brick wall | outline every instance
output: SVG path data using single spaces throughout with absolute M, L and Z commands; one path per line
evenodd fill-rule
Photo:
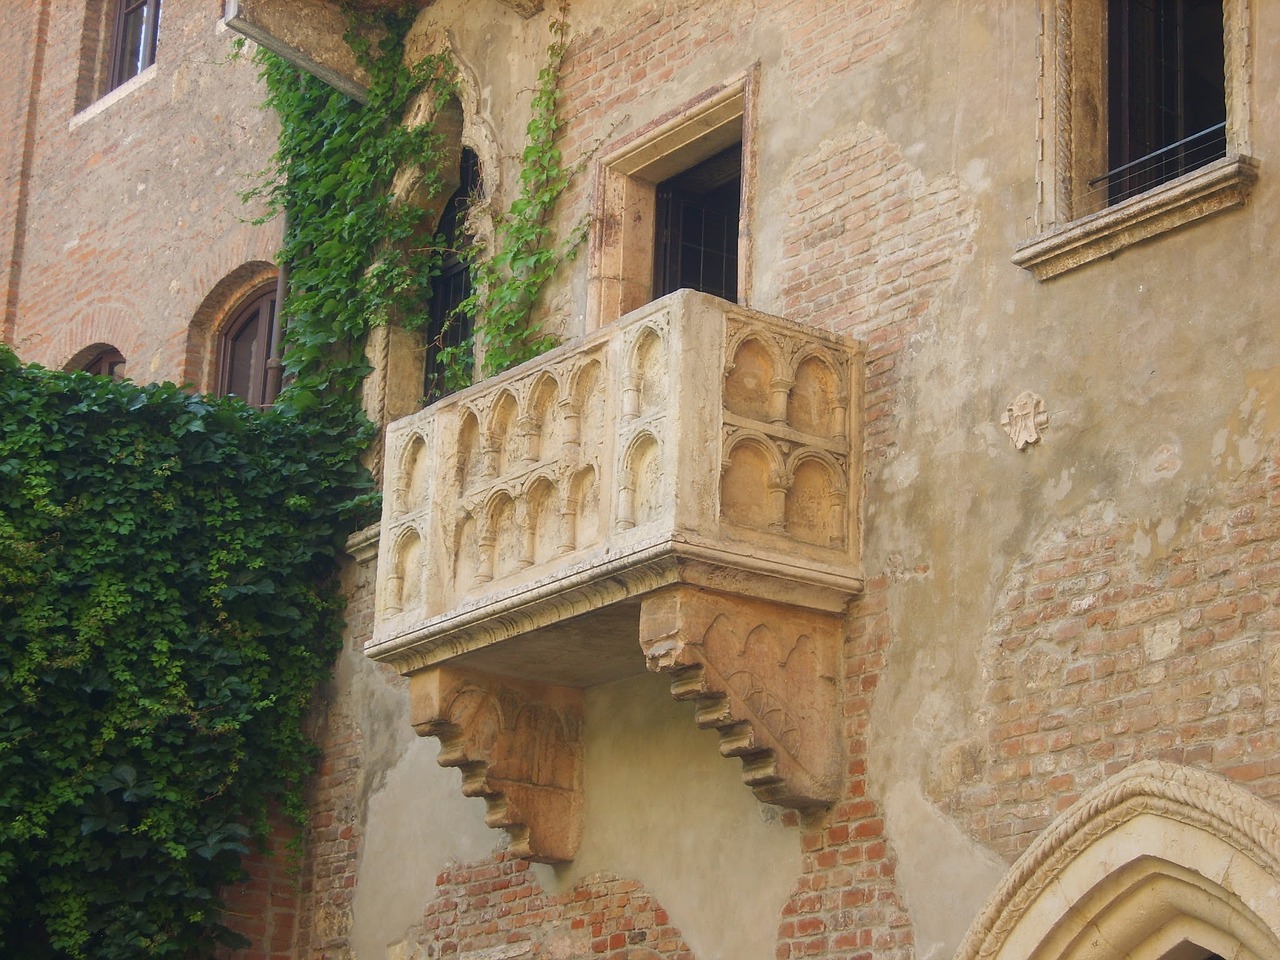
M 43 75 L 42 38 L 47 33 L 49 0 L 14 0 L 0 8 L 0 37 L 5 38 L 5 56 L 0 59 L 0 125 L 7 133 L 0 141 L 0 316 L 0 337 L 11 343 L 16 310 L 17 285 L 29 191 L 26 179 L 34 140 L 32 100 L 33 86 L 38 90 L 38 79 Z
M 109 343 L 123 351 L 133 379 L 185 379 L 187 328 L 205 296 L 221 279 L 248 261 L 273 261 L 279 238 L 279 224 L 256 226 L 248 222 L 259 210 L 243 204 L 239 196 L 268 164 L 277 128 L 273 117 L 259 108 L 263 95 L 251 62 L 228 63 L 233 35 L 217 24 L 222 4 L 196 0 L 166 0 L 155 70 L 149 79 L 97 101 L 79 113 L 84 56 L 97 56 L 98 46 L 85 42 L 85 0 L 50 0 L 45 61 L 31 155 L 28 216 L 21 240 L 22 263 L 13 325 L 6 335 L 24 359 L 59 367 L 90 344 Z M 29 70 L 29 35 L 36 3 L 4 4 L 5 31 L 6 69 Z M 0 98 L 7 100 L 25 86 L 4 83 Z M 0 156 L 6 171 L 14 169 L 10 158 Z
M 667 960 L 692 960 L 692 954 L 664 910 L 633 880 L 606 878 L 586 881 L 559 895 L 544 892 L 525 861 L 501 854 L 486 863 L 459 865 L 437 877 L 437 896 L 427 906 L 418 942 L 427 957 L 442 958 L 502 946 L 513 948 L 510 955 L 519 955 L 522 943 L 534 957 L 545 952 L 621 960 L 657 957 Z
M 1068 523 L 1047 531 L 1009 574 L 983 650 L 985 736 L 970 746 L 974 758 L 963 781 L 936 799 L 976 837 L 1010 859 L 1023 851 L 1050 820 L 1103 778 L 1139 760 L 1156 758 L 1212 770 L 1244 784 L 1261 797 L 1280 798 L 1280 654 L 1276 653 L 1280 620 L 1280 454 L 1273 452 L 1222 490 L 1223 502 L 1196 512 L 1166 546 L 1143 558 L 1135 547 L 1145 532 L 1106 503 L 1096 504 Z
M 866 960 L 905 960 L 913 955 L 913 930 L 896 882 L 897 861 L 885 831 L 885 810 L 867 791 L 867 754 L 871 704 L 885 664 L 892 633 L 888 607 L 888 579 L 879 576 L 868 581 L 865 594 L 854 604 L 844 651 L 843 737 L 847 767 L 843 799 L 827 812 L 804 818 L 789 813 L 788 820 L 800 827 L 804 866 L 794 895 L 784 908 L 776 952 L 778 960 L 837 955 Z
M 899 357 L 936 311 L 936 304 L 973 250 L 974 217 L 953 177 L 929 177 L 909 163 L 882 132 L 863 126 L 822 143 L 767 202 L 784 206 L 789 227 L 776 265 L 780 313 L 797 320 L 867 338 L 868 458 L 881 459 L 896 440 L 891 426 L 903 374 Z M 806 816 L 784 814 L 802 850 L 802 871 L 778 918 L 776 954 L 779 959 L 837 955 L 869 960 L 907 960 L 915 950 L 912 926 L 898 885 L 896 856 L 885 832 L 886 812 L 868 791 L 867 745 L 871 706 L 891 642 L 888 579 L 874 577 L 854 609 L 844 655 L 843 740 L 848 768 L 843 798 L 829 810 Z M 545 892 L 527 863 L 499 853 L 490 859 L 453 866 L 438 876 L 435 891 L 424 891 L 423 923 L 407 939 L 405 958 L 437 958 L 509 948 L 503 955 L 685 958 L 690 950 L 660 904 L 634 880 L 613 875 L 594 877 L 561 894 Z M 627 116 L 632 125 L 680 105 L 662 100 L 661 84 L 702 71 L 708 53 L 734 40 L 735 22 L 720 3 L 660 4 L 627 17 L 624 30 L 597 29 L 575 39 L 563 73 L 564 112 L 572 121 L 563 146 L 571 161 Z M 344 956 L 360 831 L 341 833 L 331 812 L 350 804 L 361 759 L 357 733 L 347 732 L 326 734 L 326 769 L 317 785 L 317 812 L 311 835 L 311 870 L 299 957 Z M 771 9 L 774 24 L 785 22 L 783 71 L 800 84 L 822 83 L 830 72 L 847 69 L 851 50 L 873 58 L 909 5 L 863 3 L 790 5 L 784 18 Z M 586 201 L 581 180 L 577 202 Z
M 226 952 L 226 960 L 292 960 L 299 909 L 299 876 L 298 848 L 293 844 L 297 830 L 281 817 L 274 821 L 271 841 L 267 849 L 255 851 L 245 859 L 246 880 L 244 884 L 223 892 L 225 908 L 223 923 L 252 942 L 247 949 Z

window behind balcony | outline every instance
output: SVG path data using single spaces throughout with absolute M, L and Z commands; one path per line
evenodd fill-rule
M 738 143 L 657 185 L 654 296 L 659 297 L 682 288 L 694 289 L 731 301 L 736 301 L 738 294 L 739 223 L 742 194 L 742 147 Z
M 472 318 L 459 309 L 472 294 L 469 251 L 472 241 L 466 231 L 469 204 L 482 190 L 479 159 L 473 150 L 463 147 L 461 154 L 458 187 L 446 203 L 437 226 L 437 233 L 443 249 L 439 272 L 432 280 L 426 335 L 427 353 L 423 394 L 428 402 L 433 402 L 452 392 L 448 380 L 449 364 L 442 362 L 440 350 L 458 348 L 468 341 L 472 333 Z
M 1109 170 L 1090 181 L 1090 186 L 1105 190 L 1108 203 L 1114 204 L 1227 155 L 1223 10 L 1222 0 L 1110 0 L 1107 23 Z

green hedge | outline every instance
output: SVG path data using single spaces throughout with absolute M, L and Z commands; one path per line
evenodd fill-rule
M 275 809 L 301 816 L 301 788 L 316 755 L 302 728 L 309 698 L 328 671 L 341 639 L 334 557 L 344 534 L 369 517 L 369 480 L 356 458 L 362 435 L 348 414 L 255 412 L 236 400 L 189 395 L 173 385 L 136 386 L 79 373 L 65 374 L 24 366 L 0 346 L 0 924 L 0 955 L 26 958 L 203 957 L 234 938 L 219 922 L 218 890 L 242 878 L 242 858 Z

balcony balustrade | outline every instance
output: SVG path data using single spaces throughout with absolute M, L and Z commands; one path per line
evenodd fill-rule
M 504 374 L 448 397 L 388 428 L 374 634 L 366 652 L 410 676 L 415 727 L 442 740 L 441 762 L 464 769 L 464 792 L 487 798 L 491 825 L 506 827 L 519 854 L 551 862 L 572 858 L 580 831 L 582 690 L 649 668 L 671 674 L 673 696 L 697 702 L 697 724 L 720 729 L 722 754 L 742 758 L 745 779 L 763 800 L 803 809 L 828 803 L 837 796 L 840 773 L 836 712 L 839 650 L 846 604 L 862 587 L 860 554 L 861 348 L 856 342 L 741 308 L 704 294 L 681 290 Z

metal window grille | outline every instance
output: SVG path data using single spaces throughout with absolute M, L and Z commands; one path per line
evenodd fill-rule
M 696 289 L 730 301 L 737 300 L 739 224 L 741 201 L 741 144 L 735 145 L 657 186 L 654 296 L 659 297 L 682 288 Z
M 478 157 L 472 150 L 464 147 L 461 159 L 459 185 L 446 204 L 437 227 L 438 240 L 444 251 L 438 274 L 433 278 L 430 302 L 428 308 L 426 369 L 424 379 L 424 397 L 429 404 L 453 392 L 447 381 L 448 367 L 440 358 L 440 350 L 459 347 L 468 342 L 473 330 L 473 319 L 458 309 L 472 294 L 471 269 L 466 255 L 471 239 L 466 232 L 466 217 L 471 200 L 481 192 L 482 186 Z
M 1109 171 L 1089 181 L 1090 188 L 1104 189 L 1112 205 L 1175 178 L 1226 155 L 1225 68 L 1222 1 L 1218 0 L 1110 0 L 1108 11 L 1108 53 Z

